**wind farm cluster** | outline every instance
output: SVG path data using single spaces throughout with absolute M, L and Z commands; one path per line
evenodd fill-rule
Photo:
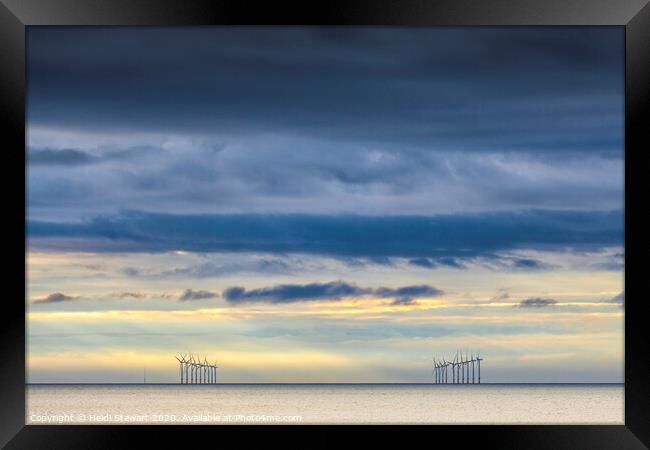
M 434 357 L 433 361 L 434 367 L 432 372 L 435 384 L 481 384 L 481 361 L 480 354 L 467 356 L 457 351 L 456 355 L 452 361 L 448 361 L 443 357 L 437 360 Z
M 448 361 L 443 357 L 439 359 L 433 358 L 434 367 L 432 373 L 435 384 L 481 384 L 481 362 L 480 353 L 475 356 L 472 354 L 469 356 L 457 351 L 453 360 Z M 196 357 L 190 353 L 187 355 L 177 355 L 175 357 L 179 363 L 180 384 L 216 384 L 216 369 L 219 367 L 214 363 L 208 362 L 207 357 Z
M 187 355 L 181 355 L 175 356 L 179 363 L 180 373 L 180 384 L 216 384 L 216 369 L 219 367 L 214 363 L 209 363 L 205 355 L 202 362 L 200 358 L 190 354 Z

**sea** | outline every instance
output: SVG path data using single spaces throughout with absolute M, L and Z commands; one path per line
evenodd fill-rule
M 297 424 L 624 424 L 624 384 L 496 384 L 462 385 L 408 384 L 226 384 L 204 385 L 154 384 L 28 384 L 26 388 L 26 424 L 161 424 L 266 424 L 270 425 Z

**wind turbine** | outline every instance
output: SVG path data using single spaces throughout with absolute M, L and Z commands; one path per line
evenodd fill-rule
M 191 355 L 189 352 L 187 356 L 185 359 L 185 384 L 189 384 L 191 381 Z
M 449 363 L 443 358 L 443 364 L 444 368 L 443 377 L 443 383 L 447 384 L 447 380 L 448 368 Z
M 473 352 L 471 356 L 472 372 L 472 384 L 475 384 L 475 358 L 473 354 Z
M 433 359 L 433 367 L 431 375 L 434 377 L 434 383 L 438 384 L 437 383 L 437 376 L 436 369 L 437 369 L 435 357 Z
M 183 363 L 182 359 L 177 356 L 174 357 L 179 361 L 180 373 L 180 383 L 183 384 Z
M 208 356 L 204 355 L 204 360 L 202 366 L 202 380 L 204 384 L 207 382 L 207 357 Z
M 191 359 L 192 363 L 191 368 L 191 374 L 192 384 L 196 384 L 197 380 L 197 368 L 198 370 L 197 364 L 195 360 L 194 355 L 191 355 Z
M 463 384 L 467 384 L 467 350 L 465 350 L 465 359 L 463 365 Z
M 190 368 L 190 362 L 188 358 L 189 354 L 189 352 L 186 356 L 184 353 L 181 357 L 183 366 L 183 373 L 184 375 L 183 380 L 184 384 L 188 384 L 189 382 Z
M 182 383 L 183 381 L 185 385 L 186 384 L 188 383 L 188 370 L 189 362 L 187 359 L 187 355 L 183 354 L 182 356 L 181 354 L 182 364 L 182 375 L 183 373 L 182 379 Z
M 464 356 L 462 351 L 461 351 L 462 371 L 461 381 L 464 385 L 466 382 L 466 365 L 467 363 L 466 359 L 467 359 L 465 354 Z
M 451 377 L 451 383 L 454 384 L 456 383 L 456 356 L 454 356 L 454 358 L 450 361 Z
M 456 354 L 451 362 L 451 382 L 452 384 L 456 384 L 456 359 L 458 356 L 458 354 Z
M 467 351 L 465 351 L 465 357 L 463 360 L 463 384 L 466 384 L 467 382 Z
M 217 361 L 214 361 L 214 370 L 213 368 L 214 376 L 214 384 L 216 384 L 217 371 L 216 371 L 218 368 Z

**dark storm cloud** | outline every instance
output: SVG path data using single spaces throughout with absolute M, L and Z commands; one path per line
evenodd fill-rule
M 488 303 L 497 302 L 502 302 L 502 301 L 510 299 L 510 294 L 506 292 L 504 292 L 502 293 L 497 295 L 491 298 L 488 302 Z
M 338 300 L 342 298 L 352 298 L 373 295 L 384 298 L 397 297 L 393 304 L 410 304 L 409 300 L 418 297 L 429 297 L 442 295 L 442 291 L 434 287 L 426 285 L 412 286 L 407 286 L 399 288 L 362 288 L 352 284 L 340 281 L 325 283 L 311 283 L 302 285 L 296 284 L 288 284 L 249 290 L 242 287 L 232 287 L 225 290 L 222 296 L 230 303 L 256 302 L 285 303 L 326 300 Z
M 429 268 L 434 268 L 438 265 L 430 258 L 414 258 L 409 260 L 409 264 L 420 267 Z
M 197 213 L 415 215 L 528 209 L 611 210 L 623 207 L 623 31 L 615 28 L 308 28 L 96 28 L 33 28 L 28 31 L 28 218 L 33 221 L 65 223 L 125 209 L 165 212 L 186 215 Z M 414 265 L 463 268 L 468 255 L 407 251 Z M 335 248 L 330 253 L 391 264 L 394 251 L 359 251 L 363 238 L 348 252 Z M 171 237 L 156 236 L 148 244 L 153 250 L 171 245 Z M 104 239 L 123 242 L 122 232 L 140 234 L 145 230 L 112 230 Z M 535 262 L 509 262 L 513 270 L 535 270 Z M 240 245 L 227 238 L 222 245 L 207 237 L 207 249 Z M 300 246 L 289 226 L 288 251 Z M 192 236 L 184 236 L 177 245 L 192 248 Z M 277 245 L 277 234 L 268 246 Z
M 431 286 L 425 285 L 417 285 L 413 286 L 408 286 L 395 289 L 391 288 L 379 288 L 374 291 L 375 295 L 382 297 L 396 297 L 400 298 L 427 297 L 432 297 L 442 295 L 443 291 Z
M 117 293 L 112 295 L 120 299 L 131 298 L 137 299 L 141 298 L 145 298 L 146 296 L 147 295 L 141 293 L 135 292 L 120 292 L 122 293 Z
M 219 277 L 235 273 L 248 272 L 272 274 L 287 274 L 291 273 L 299 267 L 294 265 L 290 265 L 286 262 L 279 259 L 264 259 L 250 262 L 238 262 L 233 261 L 225 263 L 219 263 L 209 262 L 201 264 L 177 268 L 171 270 L 167 270 L 153 275 L 155 277 L 174 277 L 178 276 L 183 277 L 198 278 L 196 279 Z
M 542 298 L 536 297 L 538 298 L 531 298 L 525 299 L 520 302 L 518 306 L 521 307 L 545 307 L 557 305 L 557 301 L 553 299 Z
M 549 270 L 557 267 L 557 266 L 532 258 L 525 258 L 505 255 L 487 254 L 473 259 L 471 260 L 478 265 L 491 270 L 502 271 L 525 272 L 531 272 Z M 579 251 L 576 247 L 573 251 Z
M 77 297 L 67 295 L 58 292 L 50 294 L 43 298 L 35 300 L 33 303 L 57 303 L 75 300 Z
M 376 265 L 388 267 L 394 267 L 396 263 L 395 259 L 390 257 L 384 256 L 358 257 L 342 256 L 338 256 L 338 260 L 342 262 L 349 267 L 354 268 L 361 268 L 371 266 L 376 266 Z
M 417 304 L 415 299 L 421 297 L 435 297 L 444 294 L 443 291 L 432 286 L 424 285 L 416 285 L 412 286 L 407 286 L 395 289 L 393 288 L 379 288 L 374 290 L 374 294 L 380 297 L 390 297 L 395 299 L 390 303 L 394 306 L 400 306 L 413 305 Z
M 307 135 L 313 138 L 400 147 L 551 152 L 571 150 L 609 153 L 620 157 L 622 145 L 623 30 L 612 28 L 437 28 L 244 28 L 210 27 L 174 29 L 166 28 L 79 28 L 33 28 L 28 31 L 28 118 L 29 124 L 87 129 L 250 134 L 273 133 Z M 331 175 L 347 183 L 366 180 L 342 170 Z
M 391 302 L 392 307 L 393 306 L 406 306 L 417 305 L 418 303 L 416 300 L 411 297 L 399 297 L 401 298 L 397 298 Z
M 303 285 L 291 284 L 248 290 L 242 287 L 232 287 L 225 290 L 223 294 L 224 298 L 231 303 L 244 302 L 256 302 L 289 303 L 303 301 L 328 300 L 335 300 L 345 297 L 354 297 L 366 295 L 370 292 L 368 289 L 363 289 L 351 284 L 340 282 L 331 282 L 329 283 L 312 283 Z
M 599 270 L 616 271 L 620 271 L 624 270 L 625 266 L 625 259 L 623 253 L 616 253 L 618 254 L 609 255 L 605 261 L 593 263 L 591 265 L 594 269 Z
M 609 302 L 613 303 L 617 303 L 624 304 L 625 302 L 625 293 L 623 290 L 622 292 L 609 300 Z
M 125 267 L 121 269 L 120 268 L 120 272 L 125 275 L 129 277 L 136 277 L 140 275 L 140 270 L 136 268 L 130 267 Z
M 326 255 L 338 257 L 403 257 L 418 261 L 424 258 L 449 258 L 454 259 L 493 255 L 500 251 L 516 249 L 574 249 L 593 250 L 623 245 L 623 212 L 530 211 L 426 216 L 385 216 L 261 215 L 191 215 L 161 214 L 129 211 L 116 215 L 96 217 L 85 222 L 63 223 L 32 221 L 27 224 L 31 246 L 61 250 L 159 252 L 180 250 L 198 252 L 223 252 L 300 253 Z
M 409 260 L 409 264 L 420 267 L 429 268 L 436 268 L 440 266 L 443 266 L 460 269 L 464 269 L 466 267 L 455 258 L 449 257 L 427 258 L 421 257 L 419 258 L 414 258 Z
M 537 260 L 532 259 L 528 258 L 520 258 L 515 260 L 513 265 L 517 268 L 533 270 L 538 269 L 542 269 L 545 267 L 543 263 Z
M 103 152 L 99 155 L 95 155 L 83 150 L 71 148 L 63 149 L 35 148 L 29 148 L 27 152 L 27 161 L 30 166 L 36 166 L 74 166 L 113 161 L 124 161 L 145 156 L 148 154 L 160 154 L 162 149 L 149 146 L 137 146 L 123 149 L 113 149 Z
M 605 262 L 592 264 L 591 267 L 597 270 L 614 271 L 618 272 L 624 270 L 624 266 L 625 267 L 623 263 L 619 261 L 618 262 L 614 261 L 607 261 Z
M 198 290 L 186 289 L 179 298 L 180 301 L 198 300 L 207 299 L 217 298 L 219 295 L 213 292 L 202 290 Z
M 544 158 L 541 154 L 503 155 L 499 154 L 375 149 L 348 143 L 332 146 L 322 142 L 299 139 L 282 139 L 272 136 L 261 140 L 234 140 L 224 150 L 214 153 L 209 142 L 200 144 L 189 142 L 140 154 L 137 160 L 133 157 L 115 158 L 113 149 L 96 150 L 98 163 L 79 165 L 35 165 L 28 167 L 28 207 L 32 218 L 63 220 L 77 219 L 100 213 L 113 213 L 117 208 L 185 213 L 273 213 L 410 215 L 528 208 L 602 210 L 622 208 L 623 180 L 623 161 L 587 155 L 580 157 Z
M 32 165 L 58 165 L 63 166 L 88 164 L 94 161 L 96 159 L 91 155 L 78 149 L 63 149 L 59 150 L 43 149 L 35 149 L 28 152 L 28 163 Z

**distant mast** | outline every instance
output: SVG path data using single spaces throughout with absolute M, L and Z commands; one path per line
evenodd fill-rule
M 146 384 L 146 367 L 144 367 L 143 372 L 143 384 Z

